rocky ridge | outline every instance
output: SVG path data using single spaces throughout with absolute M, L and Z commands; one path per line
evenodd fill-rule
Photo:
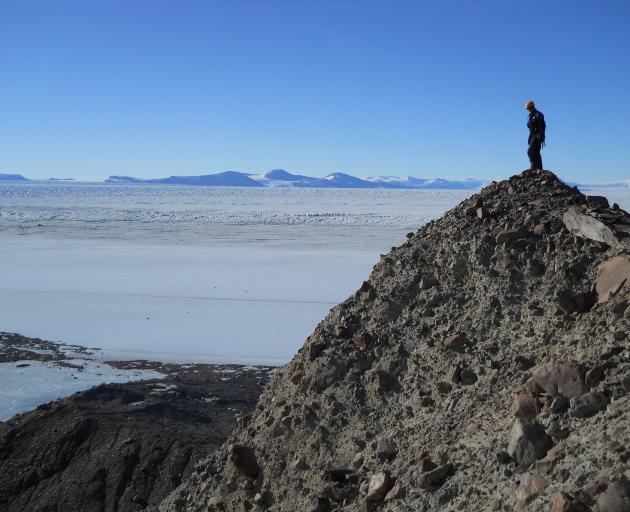
M 385 254 L 356 293 L 330 311 L 291 362 L 272 378 L 251 414 L 242 418 L 228 442 L 216 453 L 197 465 L 189 480 L 160 505 L 161 511 L 271 511 L 275 512 L 493 510 L 622 512 L 630 510 L 630 341 L 630 268 L 629 215 L 600 197 L 588 197 L 561 182 L 550 171 L 529 171 L 489 186 L 407 238 L 407 242 Z

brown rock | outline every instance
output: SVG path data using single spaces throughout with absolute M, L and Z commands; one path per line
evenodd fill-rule
M 556 493 L 549 512 L 590 512 L 591 509 L 578 501 L 574 501 L 570 495 L 565 492 L 560 492 Z
M 512 412 L 515 417 L 524 420 L 530 420 L 536 417 L 540 410 L 538 402 L 530 392 L 525 392 L 516 396 L 512 404 Z
M 443 346 L 448 349 L 456 351 L 463 351 L 468 342 L 467 337 L 463 334 L 457 334 L 446 337 L 443 341 Z
M 553 396 L 562 395 L 568 398 L 578 396 L 588 391 L 585 381 L 585 377 L 586 369 L 581 365 L 573 361 L 554 361 L 537 367 L 533 372 L 531 379 L 543 389 L 547 393 Z
M 542 476 L 535 472 L 526 474 L 521 480 L 516 492 L 517 499 L 525 503 L 529 503 L 539 495 L 549 484 Z
M 565 453 L 565 446 L 563 442 L 559 442 L 559 443 L 552 447 L 542 459 L 536 461 L 536 468 L 538 472 L 542 474 L 549 473 L 553 470 L 555 463 L 563 457 Z
M 354 342 L 356 346 L 360 348 L 364 348 L 371 344 L 372 340 L 372 336 L 368 333 L 367 332 L 363 332 L 354 336 Z
M 603 263 L 599 267 L 595 287 L 599 303 L 606 301 L 615 294 L 626 284 L 630 282 L 630 257 L 626 256 L 616 256 Z

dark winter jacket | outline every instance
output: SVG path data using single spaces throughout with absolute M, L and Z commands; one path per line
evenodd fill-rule
M 534 140 L 536 140 L 541 143 L 541 144 L 545 142 L 545 134 L 546 126 L 543 114 L 537 110 L 534 110 L 529 116 L 527 126 L 530 132 L 529 134 L 528 143 L 530 143 Z

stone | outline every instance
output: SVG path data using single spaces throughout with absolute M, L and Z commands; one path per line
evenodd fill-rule
M 348 338 L 350 334 L 350 331 L 347 326 L 343 325 L 337 325 L 335 328 L 335 336 L 339 338 Z
M 460 373 L 460 380 L 462 385 L 472 385 L 476 383 L 478 379 L 477 374 L 476 376 L 475 372 L 470 369 L 463 369 Z
M 568 409 L 570 405 L 570 401 L 565 396 L 559 395 L 553 399 L 550 409 L 552 413 L 557 414 L 561 414 L 565 413 Z
M 256 458 L 254 448 L 245 445 L 237 444 L 232 444 L 228 446 L 229 457 L 231 461 L 241 474 L 254 478 L 259 474 L 259 467 Z
M 569 412 L 573 417 L 584 418 L 590 417 L 601 411 L 605 410 L 609 402 L 608 397 L 602 393 L 595 391 L 571 399 Z
M 540 410 L 538 402 L 530 392 L 525 392 L 516 396 L 512 404 L 512 412 L 515 417 L 524 420 L 530 420 L 536 417 Z
M 599 265 L 595 287 L 598 303 L 604 302 L 614 295 L 626 284 L 630 284 L 630 257 L 626 256 L 616 256 Z
M 620 244 L 612 230 L 602 222 L 591 216 L 583 214 L 577 207 L 571 207 L 563 214 L 563 222 L 568 231 L 575 236 L 585 238 L 604 243 L 613 248 L 617 248 Z
M 376 453 L 378 458 L 382 461 L 388 461 L 394 458 L 397 452 L 395 447 L 392 442 L 388 439 L 381 439 L 377 442 Z
M 372 343 L 372 337 L 369 333 L 365 332 L 363 332 L 355 335 L 353 340 L 355 345 L 360 348 L 362 349 L 367 347 L 368 346 Z
M 431 471 L 437 468 L 439 466 L 436 464 L 428 458 L 424 458 L 421 463 L 421 468 L 422 472 L 426 472 Z
M 604 379 L 607 366 L 606 364 L 597 365 L 586 372 L 585 378 L 585 382 L 588 387 L 591 388 L 595 387 Z
M 542 223 L 535 225 L 532 229 L 532 233 L 537 236 L 542 236 L 548 233 L 549 233 L 550 229 L 549 225 L 546 223 Z
M 362 453 L 357 453 L 354 457 L 351 463 L 352 468 L 357 469 L 361 468 L 364 462 L 364 457 Z
M 496 235 L 495 241 L 497 245 L 508 245 L 517 240 L 527 237 L 527 230 L 521 228 L 517 230 L 503 230 Z
M 565 453 L 565 446 L 563 442 L 559 442 L 559 443 L 552 447 L 542 459 L 536 461 L 536 469 L 540 474 L 550 473 L 553 469 L 557 461 L 564 457 Z
M 504 451 L 500 451 L 496 453 L 495 457 L 498 463 L 501 464 L 508 464 L 514 461 L 512 459 L 510 456 L 507 452 Z
M 586 196 L 587 202 L 590 208 L 609 209 L 609 203 L 607 198 L 603 196 Z
M 540 424 L 534 423 L 529 423 L 516 418 L 511 431 L 510 441 L 508 447 L 508 453 L 512 459 L 516 462 L 518 470 L 523 472 L 533 465 L 537 460 L 544 457 L 553 444 L 551 439 Z
M 403 489 L 400 481 L 397 481 L 395 485 L 388 491 L 384 499 L 384 502 L 392 501 L 392 500 L 400 498 L 404 496 L 404 491 Z
M 371 475 L 369 480 L 368 491 L 366 497 L 367 501 L 374 502 L 382 501 L 386 495 L 391 486 L 391 479 L 389 473 L 384 471 Z
M 309 346 L 309 353 L 308 351 L 309 356 L 308 356 L 310 361 L 314 361 L 322 352 L 326 347 L 326 344 L 322 341 L 316 341 Z
M 514 356 L 514 361 L 519 370 L 526 371 L 535 366 L 535 361 L 533 358 L 521 355 Z
M 600 494 L 597 500 L 597 508 L 598 512 L 626 512 L 630 511 L 630 481 L 624 478 L 609 485 L 605 492 Z
M 444 338 L 443 342 L 443 346 L 448 349 L 460 352 L 464 350 L 465 346 L 469 343 L 467 337 L 463 334 L 452 335 Z
M 432 274 L 427 274 L 422 277 L 419 284 L 420 289 L 424 290 L 429 289 L 437 285 L 438 283 L 438 279 Z
M 555 494 L 550 511 L 551 512 L 589 512 L 592 510 L 582 503 L 578 501 L 574 501 L 570 495 L 562 491 Z
M 446 479 L 454 470 L 454 466 L 450 463 L 448 463 L 426 472 L 421 475 L 419 483 L 419 487 L 426 490 L 434 490 L 440 487 Z
M 477 217 L 482 220 L 486 219 L 490 217 L 490 213 L 487 208 L 486 208 L 482 206 L 482 207 L 477 208 L 476 213 L 477 213 Z
M 297 369 L 292 373 L 290 377 L 290 381 L 295 385 L 298 385 L 303 377 L 304 377 L 304 371 L 301 369 Z
M 399 383 L 395 376 L 384 370 L 370 370 L 366 372 L 366 381 L 369 388 L 377 394 L 382 395 L 395 391 L 399 388 Z
M 551 362 L 537 367 L 533 372 L 531 379 L 547 393 L 552 396 L 562 395 L 568 398 L 578 396 L 588 391 L 585 381 L 586 368 L 574 361 L 551 361 Z
M 516 490 L 516 495 L 517 499 L 526 504 L 534 500 L 549 484 L 546 479 L 537 473 L 533 472 L 527 474 L 522 477 L 519 485 Z

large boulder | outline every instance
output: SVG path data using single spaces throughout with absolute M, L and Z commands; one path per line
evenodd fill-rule
M 614 257 L 603 263 L 598 267 L 598 274 L 596 282 L 596 291 L 599 303 L 606 301 L 615 294 L 625 285 L 630 283 L 630 257 L 624 255 Z
M 585 381 L 586 368 L 580 364 L 573 361 L 551 361 L 551 362 L 538 366 L 533 372 L 531 379 L 538 386 L 546 393 L 552 396 L 562 395 L 569 399 L 583 394 L 587 392 L 588 388 Z
M 585 238 L 604 243 L 614 248 L 620 245 L 619 241 L 611 229 L 599 220 L 589 215 L 583 214 L 578 207 L 571 207 L 563 214 L 563 222 L 568 231 L 575 236 Z

